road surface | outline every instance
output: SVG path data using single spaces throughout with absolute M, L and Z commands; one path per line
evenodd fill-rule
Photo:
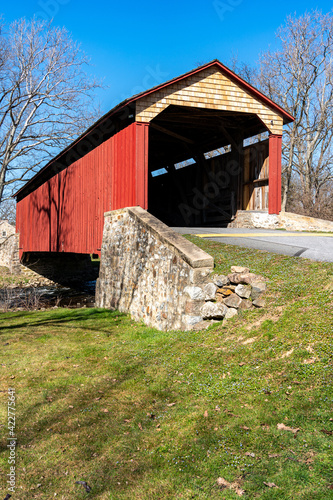
M 301 257 L 319 261 L 333 262 L 333 233 L 320 233 L 292 232 L 280 230 L 251 229 L 239 228 L 196 228 L 178 227 L 172 229 L 182 234 L 193 234 L 200 237 L 228 244 L 251 248 L 291 256 Z

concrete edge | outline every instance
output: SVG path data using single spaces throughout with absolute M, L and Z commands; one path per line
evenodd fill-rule
M 213 257 L 171 229 L 169 227 L 147 211 L 138 206 L 139 207 L 129 207 L 103 213 L 105 217 L 126 211 L 130 214 L 135 217 L 148 229 L 157 235 L 162 242 L 175 249 L 182 259 L 193 268 L 199 268 L 204 267 L 213 269 L 214 265 L 214 261 Z
M 284 229 L 287 231 L 296 231 L 301 232 L 306 231 L 329 232 L 333 232 L 333 221 L 331 221 L 294 213 L 281 211 L 279 214 L 268 214 L 268 210 L 251 211 L 239 210 L 238 209 L 235 220 L 228 224 L 228 227 L 232 227 L 241 228 L 241 227 L 271 229 L 279 228 Z
M 326 226 L 328 232 L 329 230 L 333 231 L 333 221 L 318 218 L 289 212 L 285 212 L 281 211 L 279 215 L 280 219 L 284 222 L 289 221 L 287 220 L 294 221 L 305 221 L 312 225 L 318 224 L 320 228 L 320 226 Z

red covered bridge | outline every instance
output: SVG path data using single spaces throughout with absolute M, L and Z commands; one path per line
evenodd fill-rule
M 235 217 L 237 210 L 267 210 L 271 213 L 279 213 L 281 206 L 281 142 L 283 125 L 292 121 L 293 117 L 218 61 L 215 60 L 192 71 L 124 101 L 102 117 L 75 141 L 51 161 L 17 192 L 17 230 L 20 234 L 20 253 L 29 252 L 67 252 L 85 254 L 100 254 L 104 212 L 130 206 L 139 205 L 170 225 L 223 225 Z M 267 135 L 265 140 L 246 146 L 246 139 L 259 134 Z

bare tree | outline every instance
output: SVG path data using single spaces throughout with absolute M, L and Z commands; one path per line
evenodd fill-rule
M 240 76 L 246 81 L 250 84 L 256 87 L 260 87 L 259 75 L 259 71 L 258 66 L 253 66 L 243 61 L 240 61 L 237 53 L 231 56 L 228 64 L 229 68 Z
M 92 102 L 93 92 L 99 86 L 95 80 L 88 78 L 84 71 L 87 59 L 65 29 L 53 27 L 50 23 L 35 20 L 27 21 L 23 19 L 15 22 L 7 30 L 2 26 L 0 38 L 0 202 L 4 197 L 4 193 L 9 192 L 12 186 L 17 187 L 18 182 L 26 180 L 47 161 L 79 135 L 95 117 Z
M 16 203 L 14 199 L 13 198 L 9 198 L 0 203 L 0 221 L 3 220 L 7 220 L 10 224 L 15 225 L 16 219 Z
M 281 48 L 275 52 L 268 51 L 261 56 L 257 82 L 263 91 L 280 104 L 295 117 L 295 121 L 288 126 L 284 135 L 283 154 L 283 166 L 284 184 L 282 196 L 282 209 L 285 210 L 288 200 L 293 173 L 298 175 L 302 192 L 300 196 L 304 208 L 309 212 L 320 198 L 320 192 L 333 178 L 333 18 L 332 13 L 324 15 L 318 11 L 313 11 L 300 17 L 289 16 L 285 24 L 277 33 Z

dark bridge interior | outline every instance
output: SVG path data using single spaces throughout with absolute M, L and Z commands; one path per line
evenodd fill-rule
M 180 106 L 170 106 L 150 122 L 149 148 L 148 211 L 171 226 L 224 226 L 233 219 L 238 209 L 248 208 L 255 188 L 263 188 L 255 209 L 266 208 L 268 180 L 268 171 L 263 171 L 262 167 L 268 155 L 267 141 L 258 143 L 251 147 L 244 147 L 244 140 L 253 136 L 267 132 L 265 125 L 253 114 L 237 112 L 228 112 Z

